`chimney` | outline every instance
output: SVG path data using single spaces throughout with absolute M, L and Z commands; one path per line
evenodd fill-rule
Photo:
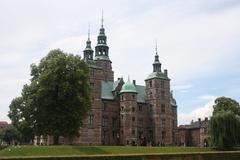
M 208 117 L 205 117 L 205 121 L 208 121 Z
M 198 121 L 201 122 L 201 118 L 198 118 Z
M 119 81 L 121 78 L 118 78 Z
M 167 77 L 168 76 L 168 72 L 167 69 L 164 69 L 164 73 Z
M 136 80 L 133 80 L 133 83 L 136 87 Z

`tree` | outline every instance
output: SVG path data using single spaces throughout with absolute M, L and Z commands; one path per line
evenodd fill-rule
M 33 134 L 33 129 L 26 120 L 26 116 L 24 116 L 24 113 L 26 113 L 25 108 L 26 110 L 26 106 L 23 100 L 23 97 L 17 97 L 13 99 L 9 107 L 10 111 L 9 111 L 8 115 L 12 122 L 12 124 L 21 134 L 20 142 L 31 142 L 29 141 L 33 140 L 34 135 Z
M 221 149 L 229 149 L 239 144 L 240 144 L 240 117 L 239 110 L 240 108 L 239 103 L 232 99 L 224 97 L 220 97 L 215 100 L 213 115 L 210 120 L 209 122 L 209 126 L 211 141 L 212 146 Z
M 240 110 L 239 103 L 236 101 L 230 98 L 226 97 L 220 97 L 216 99 L 215 102 L 214 106 L 212 107 L 214 108 L 213 115 L 214 115 L 220 111 L 224 110 L 225 111 L 231 111 L 235 114 L 239 115 L 240 117 Z
M 21 116 L 25 123 L 33 129 L 35 135 L 52 135 L 54 138 L 54 144 L 58 144 L 59 137 L 62 136 L 72 138 L 79 135 L 79 130 L 82 125 L 83 120 L 89 111 L 90 105 L 90 93 L 88 67 L 87 65 L 80 57 L 65 53 L 58 49 L 49 52 L 47 56 L 41 59 L 39 65 L 33 64 L 31 66 L 31 84 L 23 86 L 22 95 L 23 104 Z M 17 114 L 15 113 L 17 119 Z
M 20 133 L 15 127 L 12 127 L 8 128 L 4 131 L 3 136 L 3 141 L 7 142 L 9 144 L 16 142 L 18 142 L 20 139 Z
M 240 121 L 239 116 L 237 116 L 231 111 L 220 111 L 215 114 L 215 115 L 211 117 L 211 119 L 209 123 L 211 138 L 211 142 L 213 146 L 218 148 L 221 149 L 229 149 L 239 144 L 240 137 L 239 132 L 240 134 Z

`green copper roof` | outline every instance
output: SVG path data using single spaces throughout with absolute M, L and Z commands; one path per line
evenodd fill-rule
M 136 89 L 138 94 L 137 95 L 137 102 L 144 103 L 145 103 L 145 86 L 136 85 Z
M 152 72 L 145 80 L 153 79 L 154 78 L 161 79 L 165 79 L 169 80 L 168 76 L 164 73 L 162 72 Z
M 122 93 L 130 93 L 128 92 L 133 93 L 137 93 L 135 85 L 131 82 L 129 81 L 127 81 L 122 87 L 121 91 L 119 92 Z
M 114 100 L 114 95 L 113 97 L 112 90 L 113 92 L 115 85 L 119 82 L 117 81 L 113 82 L 109 81 L 102 81 L 101 84 L 102 84 L 101 91 L 101 98 L 103 99 L 110 100 Z M 145 103 L 145 86 L 136 85 L 135 87 L 136 89 L 137 94 L 138 92 L 137 97 L 137 102 L 141 103 Z
M 113 100 L 114 98 L 113 93 L 112 95 L 113 84 L 114 82 L 109 81 L 105 82 L 107 81 L 102 81 L 101 84 L 101 98 L 104 99 Z

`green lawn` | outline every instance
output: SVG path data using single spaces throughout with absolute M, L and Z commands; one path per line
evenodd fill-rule
M 52 157 L 63 156 L 96 156 L 117 155 L 143 155 L 164 154 L 175 154 L 194 153 L 217 152 L 210 148 L 188 147 L 143 147 L 121 146 L 83 146 L 29 146 L 22 146 L 20 147 L 9 147 L 0 151 L 0 159 L 6 157 L 43 157 L 48 156 Z

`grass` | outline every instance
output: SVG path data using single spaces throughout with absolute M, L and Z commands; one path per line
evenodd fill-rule
M 215 153 L 219 152 L 210 148 L 190 147 L 143 147 L 121 146 L 22 146 L 20 147 L 9 147 L 4 149 L 0 151 L 0 158 L 23 157 L 71 157 L 69 156 L 83 157 L 88 156 L 86 157 L 93 156 L 102 156 L 133 155 L 155 155 L 164 154 L 162 155 L 171 154 L 185 154 L 208 153 Z M 240 154 L 240 151 L 236 151 L 239 152 Z

